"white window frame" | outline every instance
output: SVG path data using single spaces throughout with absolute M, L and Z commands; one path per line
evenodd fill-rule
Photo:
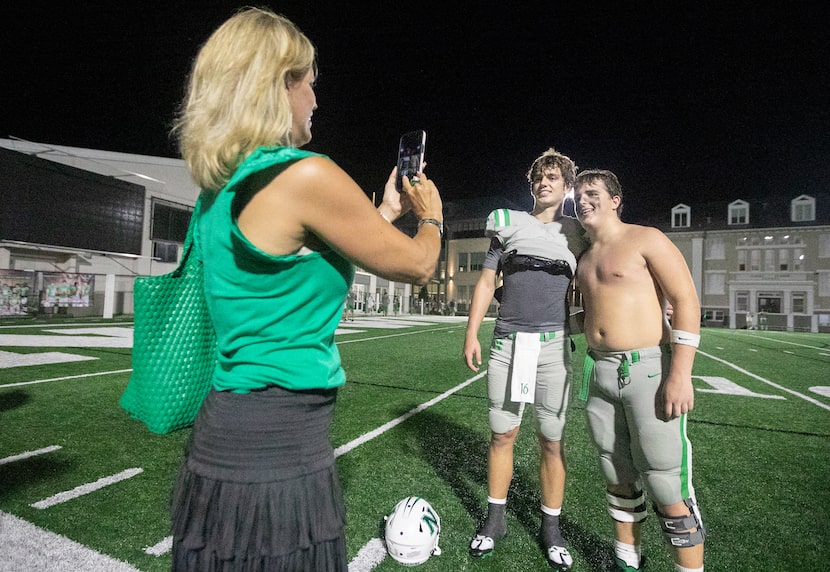
M 737 270 L 741 272 L 748 271 L 749 269 L 747 260 L 748 258 L 748 252 L 745 248 L 737 251 Z
M 750 271 L 755 272 L 759 272 L 761 269 L 761 251 L 756 249 L 750 252 Z
M 745 312 L 749 311 L 749 291 L 737 291 L 735 297 L 735 304 L 736 312 Z
M 792 292 L 791 297 L 791 303 L 792 313 L 797 314 L 807 314 L 807 296 L 806 292 Z M 796 308 L 799 303 L 800 305 L 800 310 Z
M 776 271 L 775 259 L 776 261 L 775 251 L 771 249 L 766 249 L 764 252 L 764 264 L 763 269 L 765 272 Z
M 818 295 L 823 297 L 830 296 L 830 271 L 819 271 L 818 274 Z
M 818 258 L 830 258 L 830 234 L 824 233 L 819 236 L 819 247 Z
M 785 272 L 790 270 L 790 265 L 789 261 L 790 249 L 780 249 L 778 255 L 778 269 Z
M 750 223 L 749 203 L 740 199 L 734 201 L 728 205 L 728 225 L 744 225 Z
M 791 201 L 791 222 L 802 222 L 815 221 L 815 198 L 805 194 L 803 194 Z
M 689 228 L 691 225 L 691 210 L 689 206 L 681 203 L 675 206 L 671 209 L 672 219 L 672 228 Z

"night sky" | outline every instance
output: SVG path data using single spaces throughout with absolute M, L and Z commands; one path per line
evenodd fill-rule
M 623 185 L 628 219 L 681 202 L 758 197 L 773 193 L 808 194 L 830 190 L 830 11 L 823 2 L 778 3 L 768 7 L 751 2 L 564 2 L 485 3 L 415 1 L 410 9 L 400 2 L 273 2 L 266 4 L 294 21 L 318 47 L 320 72 L 312 142 L 305 148 L 330 155 L 370 193 L 380 190 L 395 160 L 397 139 L 405 130 L 426 129 L 428 171 L 447 200 L 488 195 L 517 196 L 528 191 L 523 177 L 533 159 L 551 145 L 572 157 L 580 168 L 609 168 L 617 173 Z M 19 2 L 0 8 L 2 63 L 0 135 L 44 143 L 171 157 L 177 152 L 167 133 L 192 59 L 207 36 L 242 3 L 225 2 L 124 2 L 71 3 Z

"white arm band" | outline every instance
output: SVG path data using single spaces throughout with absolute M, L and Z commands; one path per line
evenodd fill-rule
M 671 343 L 692 346 L 696 348 L 699 346 L 700 337 L 699 335 L 680 330 L 673 329 L 671 332 Z

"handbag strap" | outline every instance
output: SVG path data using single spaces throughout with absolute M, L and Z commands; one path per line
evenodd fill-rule
M 183 246 L 183 254 L 178 267 L 174 273 L 177 274 L 184 268 L 188 258 L 192 252 L 198 261 L 201 261 L 200 249 L 198 244 L 197 235 L 197 228 L 199 215 L 202 204 L 202 195 L 200 194 L 194 206 Z

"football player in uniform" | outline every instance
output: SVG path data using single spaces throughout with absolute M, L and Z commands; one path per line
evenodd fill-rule
M 567 549 L 559 527 L 566 475 L 562 438 L 572 381 L 567 294 L 578 258 L 588 245 L 584 232 L 575 218 L 563 214 L 564 201 L 576 178 L 576 166 L 571 159 L 551 148 L 533 162 L 527 175 L 534 204 L 531 212 L 503 209 L 493 211 L 487 219 L 486 234 L 492 240 L 471 303 L 463 352 L 466 365 L 477 372 L 482 363 L 482 351 L 478 336 L 479 328 L 495 294 L 500 303 L 488 361 L 489 420 L 491 435 L 488 451 L 488 509 L 486 518 L 471 541 L 470 554 L 482 557 L 492 555 L 496 542 L 507 534 L 505 516 L 508 490 L 513 474 L 513 449 L 526 403 L 533 407 L 541 453 L 541 537 L 549 564 L 559 570 L 569 570 L 573 561 Z
M 654 228 L 624 223 L 619 216 L 622 205 L 622 189 L 616 176 L 608 170 L 595 170 L 580 172 L 575 185 L 575 210 L 592 243 L 581 259 L 575 282 L 582 296 L 585 339 L 589 349 L 585 365 L 588 380 L 586 412 L 592 437 L 599 451 L 601 469 L 605 478 L 609 513 L 615 523 L 615 560 L 619 570 L 630 571 L 642 569 L 641 526 L 646 514 L 646 493 L 652 502 L 678 572 L 702 571 L 705 533 L 692 486 L 691 445 L 686 435 L 686 415 L 695 405 L 691 371 L 699 340 L 700 306 L 692 278 L 681 252 L 663 233 Z M 666 315 L 667 307 L 672 307 L 671 322 Z

